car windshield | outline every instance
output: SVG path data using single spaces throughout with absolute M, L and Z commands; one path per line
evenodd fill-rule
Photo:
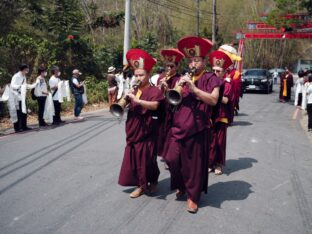
M 247 76 L 266 76 L 266 71 L 264 70 L 247 70 L 244 75 Z

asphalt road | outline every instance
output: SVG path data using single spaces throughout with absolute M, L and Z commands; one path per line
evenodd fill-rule
M 125 143 L 124 122 L 119 123 L 105 111 L 89 116 L 85 122 L 70 123 L 57 128 L 0 137 L 0 233 L 158 233 L 304 233 L 312 233 L 312 143 L 308 140 L 306 132 L 301 128 L 298 119 L 293 119 L 295 109 L 293 105 L 278 103 L 276 92 L 269 95 L 263 94 L 246 94 L 241 102 L 241 110 L 234 126 L 228 129 L 227 165 L 223 176 L 209 175 L 209 193 L 202 196 L 199 212 L 195 215 L 187 213 L 185 201 L 176 201 L 174 191 L 169 190 L 170 177 L 160 161 L 159 166 L 161 170 L 158 191 L 154 196 L 143 195 L 135 200 L 128 197 L 133 188 L 121 187 L 117 183 Z

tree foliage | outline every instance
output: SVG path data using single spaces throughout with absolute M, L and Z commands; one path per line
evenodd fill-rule
M 99 27 L 112 28 L 120 26 L 122 22 L 124 19 L 125 13 L 123 12 L 113 12 L 108 14 L 106 13 L 101 16 L 97 17 L 95 21 L 92 24 L 92 28 L 94 28 L 94 29 Z
M 124 0 L 36 0 L 1 0 L 0 5 L 1 12 L 0 19 L 0 86 L 8 82 L 17 69 L 19 63 L 23 62 L 29 64 L 32 71 L 36 71 L 38 65 L 43 63 L 50 67 L 55 64 L 61 67 L 64 78 L 70 76 L 72 68 L 79 68 L 86 76 L 94 76 L 98 79 L 104 79 L 108 66 L 122 67 L 123 58 L 124 6 Z M 196 1 L 182 0 L 133 0 L 132 4 L 131 21 L 131 46 L 141 48 L 146 50 L 159 60 L 159 51 L 163 48 L 176 47 L 176 42 L 182 37 L 188 35 L 195 35 L 196 31 L 197 15 Z M 233 33 L 245 27 L 246 20 L 256 20 L 259 14 L 269 9 L 274 5 L 274 10 L 270 13 L 269 18 L 278 28 L 285 27 L 290 23 L 283 20 L 283 14 L 293 12 L 299 8 L 304 8 L 311 11 L 311 0 L 268 0 L 256 1 L 244 0 L 238 1 L 225 0 L 217 2 L 217 20 L 218 24 L 217 45 L 225 43 L 233 43 Z M 277 43 L 255 42 L 247 45 L 248 53 L 253 54 L 257 59 L 250 57 L 250 61 L 244 62 L 253 66 L 270 66 L 275 60 L 284 63 L 289 63 L 293 56 L 289 56 L 282 61 L 278 58 L 283 49 L 298 48 L 292 43 Z M 211 1 L 200 1 L 200 35 L 211 39 L 211 17 L 212 5 Z M 270 57 L 270 62 L 261 62 L 261 56 Z
M 295 13 L 299 10 L 305 10 L 310 13 L 311 16 L 312 14 L 312 0 L 299 0 L 301 1 L 293 0 L 274 0 L 276 7 L 272 10 L 271 10 L 268 16 L 267 21 L 268 24 L 273 26 L 279 29 L 281 28 L 285 28 L 285 29 L 289 28 L 294 24 L 299 23 L 298 20 L 292 18 L 288 18 L 284 17 L 288 14 L 292 14 Z
M 301 7 L 305 8 L 308 12 L 311 17 L 312 15 L 312 0 L 301 0 Z

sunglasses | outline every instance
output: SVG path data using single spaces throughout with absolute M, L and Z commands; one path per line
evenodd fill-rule
M 219 70 L 213 70 L 214 73 L 221 73 L 223 71 Z

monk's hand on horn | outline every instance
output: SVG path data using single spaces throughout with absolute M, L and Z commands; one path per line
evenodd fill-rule
M 160 85 L 162 89 L 167 90 L 168 89 L 168 85 L 166 81 L 165 80 L 164 78 L 163 81 L 162 79 Z
M 189 79 L 188 75 L 185 75 L 181 77 L 177 84 L 177 85 L 182 86 L 185 84 L 187 79 Z
M 188 75 L 184 76 L 182 78 L 183 82 L 184 80 L 184 84 L 186 84 L 189 88 L 190 92 L 195 92 L 193 91 L 197 88 L 196 87 L 195 85 L 191 79 L 192 78 Z
M 137 97 L 136 96 L 132 91 L 131 93 L 127 93 L 129 94 L 127 95 L 130 100 L 135 103 L 140 104 L 140 99 Z

